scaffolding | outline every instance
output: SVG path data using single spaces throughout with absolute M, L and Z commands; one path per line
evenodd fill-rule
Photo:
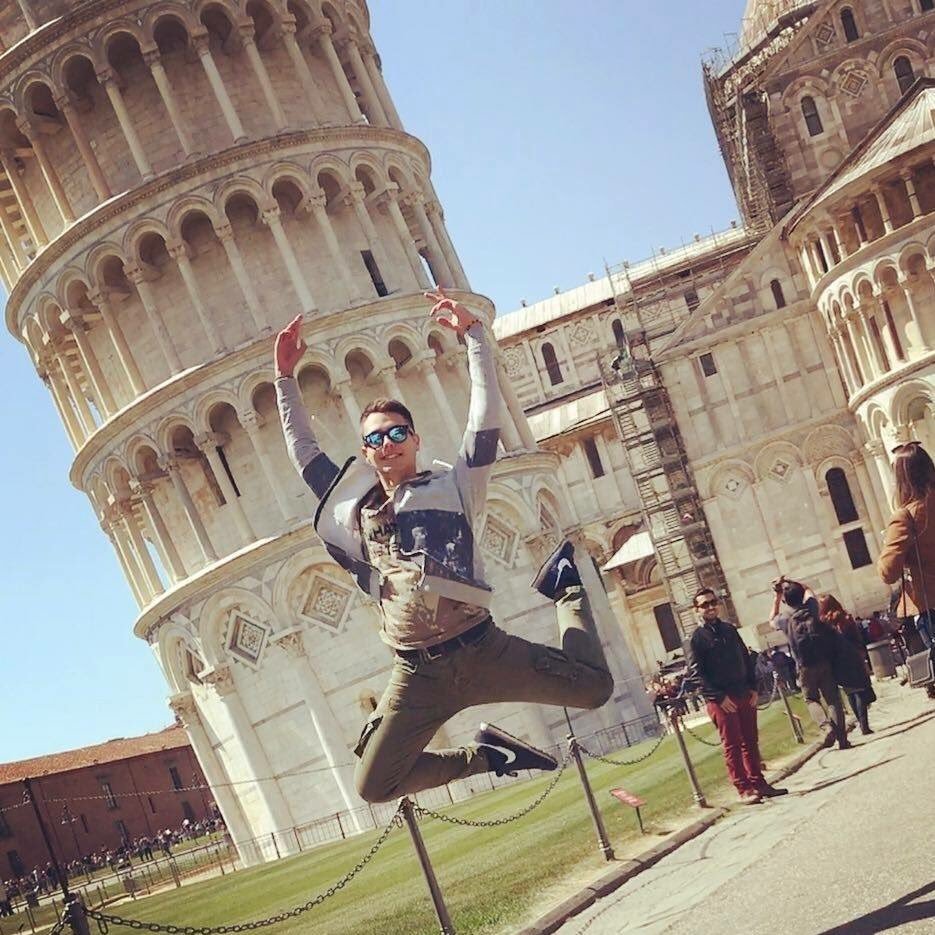
M 721 599 L 728 619 L 736 619 L 731 597 L 695 483 L 667 389 L 653 360 L 651 344 L 671 333 L 685 317 L 672 314 L 670 303 L 677 288 L 681 302 L 687 288 L 695 291 L 698 284 L 694 264 L 680 269 L 654 259 L 636 286 L 629 264 L 607 268 L 615 308 L 624 327 L 617 346 L 611 353 L 598 355 L 598 363 L 603 387 L 639 496 L 643 528 L 650 534 L 664 586 L 684 639 L 697 627 L 692 598 L 701 587 L 710 587 Z M 725 278 L 731 258 L 739 255 L 732 245 L 716 250 L 715 277 Z M 711 251 L 694 251 L 710 269 Z M 745 239 L 741 251 L 746 252 L 753 240 Z

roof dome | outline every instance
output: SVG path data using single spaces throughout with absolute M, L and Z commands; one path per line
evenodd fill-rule
M 758 43 L 775 24 L 779 17 L 796 9 L 812 5 L 810 0 L 748 0 L 743 16 L 740 33 L 740 46 L 742 51 L 746 51 Z

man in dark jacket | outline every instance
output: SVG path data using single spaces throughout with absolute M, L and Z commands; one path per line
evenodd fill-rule
M 708 713 L 720 734 L 728 774 L 745 804 L 757 804 L 765 797 L 783 795 L 788 791 L 769 785 L 762 774 L 757 727 L 757 697 L 754 659 L 734 626 L 721 620 L 718 615 L 719 602 L 714 590 L 703 588 L 695 596 L 693 602 L 701 623 L 690 638 L 691 675 L 699 685 L 706 700 Z

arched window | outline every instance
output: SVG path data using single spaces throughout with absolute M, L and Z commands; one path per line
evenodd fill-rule
M 907 56 L 899 56 L 894 60 L 893 69 L 899 88 L 901 94 L 905 94 L 915 81 L 915 75 L 910 61 Z
M 541 353 L 551 384 L 554 386 L 562 383 L 564 379 L 561 370 L 553 345 L 548 342 L 542 345 Z
M 770 283 L 770 287 L 777 310 L 786 307 L 786 302 L 783 291 L 782 285 L 778 279 L 773 279 Z
M 612 330 L 616 346 L 619 348 L 625 347 L 625 339 L 623 325 L 619 318 L 612 321 Z
M 926 12 L 935 10 L 935 0 L 920 0 L 920 12 Z
M 835 467 L 830 469 L 826 472 L 825 479 L 839 526 L 855 521 L 859 518 L 855 503 L 852 496 L 847 478 L 843 469 Z
M 840 17 L 846 41 L 849 43 L 855 41 L 860 37 L 853 11 L 849 8 L 846 8 L 841 11 Z
M 823 131 L 823 125 L 814 100 L 811 96 L 804 96 L 801 101 L 801 107 L 803 116 L 810 136 L 815 136 L 820 135 Z

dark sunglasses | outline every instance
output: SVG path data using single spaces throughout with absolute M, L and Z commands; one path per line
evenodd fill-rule
M 720 603 L 716 600 L 710 600 L 704 602 L 698 603 L 696 606 L 700 609 L 705 609 L 715 607 Z
M 391 426 L 388 430 L 376 430 L 365 435 L 362 438 L 364 445 L 375 450 L 382 448 L 385 438 L 389 438 L 391 442 L 398 444 L 406 441 L 412 431 L 411 426 L 404 424 Z

